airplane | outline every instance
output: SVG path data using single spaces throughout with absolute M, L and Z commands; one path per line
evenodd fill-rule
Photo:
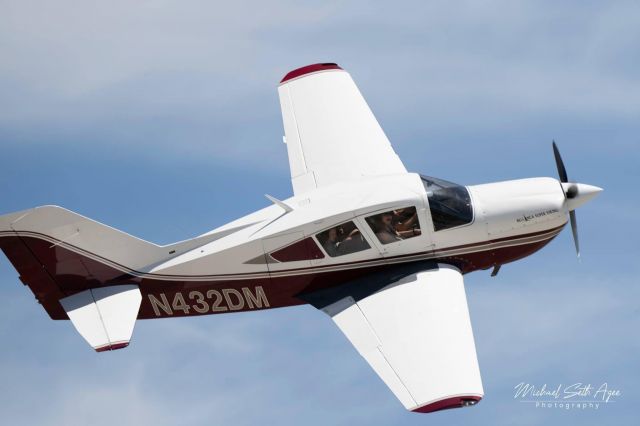
M 0 247 L 19 274 L 20 282 L 29 287 L 52 320 L 68 320 L 97 353 L 128 347 L 136 320 L 241 312 L 309 304 L 327 314 L 407 410 L 422 413 L 475 405 L 484 395 L 463 280 L 465 273 L 491 269 L 494 277 L 503 265 L 527 257 L 551 242 L 569 221 L 578 255 L 579 248 L 575 210 L 596 196 L 602 188 L 570 181 L 555 141 L 552 146 L 559 178 L 541 177 L 466 186 L 407 171 L 349 73 L 334 63 L 318 63 L 286 73 L 278 89 L 294 196 L 282 201 L 266 194 L 271 205 L 197 237 L 168 245 L 156 245 L 57 206 L 44 206 L 0 216 Z

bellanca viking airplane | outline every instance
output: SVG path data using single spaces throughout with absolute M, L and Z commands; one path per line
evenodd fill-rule
M 570 182 L 556 145 L 552 144 L 560 179 L 534 178 L 465 186 L 407 171 L 348 73 L 332 62 L 307 66 L 287 73 L 278 87 L 294 196 L 281 201 L 267 195 L 272 205 L 190 240 L 164 246 L 152 244 L 57 206 L 46 206 L 0 216 L 0 247 L 52 319 L 69 319 L 83 338 L 98 352 L 124 348 L 129 344 L 136 320 L 214 314 L 310 304 L 328 314 L 353 345 L 407 409 L 422 413 L 476 404 L 484 396 L 463 282 L 464 273 L 492 268 L 495 276 L 502 265 L 531 255 L 550 242 L 570 220 L 577 251 L 578 245 L 575 210 L 602 190 L 598 187 Z

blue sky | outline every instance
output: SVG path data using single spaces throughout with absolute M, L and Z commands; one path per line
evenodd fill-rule
M 504 267 L 496 279 L 484 271 L 467 275 L 465 281 L 486 397 L 477 407 L 423 416 L 406 412 L 327 317 L 308 306 L 251 313 L 139 322 L 129 349 L 99 355 L 90 350 L 68 322 L 51 322 L 4 258 L 0 262 L 0 342 L 0 417 L 5 424 L 182 425 L 238 424 L 448 424 L 635 424 L 637 420 L 640 307 L 636 189 L 640 173 L 640 4 L 632 1 L 345 2 L 264 2 L 155 1 L 71 2 L 1 1 L 0 10 L 0 212 L 6 213 L 42 204 L 58 204 L 151 241 L 165 244 L 198 234 L 267 205 L 263 193 L 286 198 L 291 192 L 276 86 L 286 71 L 309 63 L 335 61 L 351 72 L 408 169 L 468 184 L 535 176 L 556 176 L 550 143 L 556 138 L 571 178 L 606 188 L 600 196 L 578 212 L 583 261 L 577 262 L 568 230 L 537 255 Z M 514 387 L 521 382 L 539 384 L 606 383 L 622 391 L 622 397 L 598 410 L 539 409 L 513 399 Z

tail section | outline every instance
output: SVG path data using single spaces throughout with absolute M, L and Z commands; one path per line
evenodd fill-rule
M 165 246 L 156 245 L 57 206 L 44 206 L 11 214 L 0 216 L 0 247 L 19 273 L 21 282 L 30 287 L 37 299 L 53 319 L 67 319 L 68 315 L 59 300 L 83 291 L 108 286 L 139 283 L 142 275 L 151 270 L 153 266 L 229 234 L 238 229 L 231 229 L 218 233 L 210 233 L 196 238 Z
M 210 233 L 188 240 L 165 246 L 156 245 L 57 206 L 44 206 L 11 214 L 0 216 L 0 248 L 6 255 L 20 275 L 20 280 L 32 290 L 36 298 L 52 319 L 69 319 L 80 334 L 96 351 L 119 349 L 128 346 L 139 311 L 141 300 L 140 284 L 144 275 L 156 265 L 234 232 L 243 227 L 227 229 L 217 233 Z

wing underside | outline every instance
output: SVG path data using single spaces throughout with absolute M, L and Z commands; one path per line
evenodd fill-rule
M 339 295 L 340 299 L 320 309 L 329 315 L 358 351 L 407 409 L 418 412 L 430 412 L 443 409 L 474 405 L 483 397 L 483 391 L 462 277 L 458 270 L 448 265 L 439 265 L 434 269 L 412 273 L 384 287 L 365 297 L 356 290 L 349 296 Z
M 293 188 L 296 195 L 321 187 L 362 177 L 402 173 L 406 170 L 360 92 L 349 74 L 334 64 L 317 64 L 293 71 L 284 78 L 278 89 L 282 112 Z

